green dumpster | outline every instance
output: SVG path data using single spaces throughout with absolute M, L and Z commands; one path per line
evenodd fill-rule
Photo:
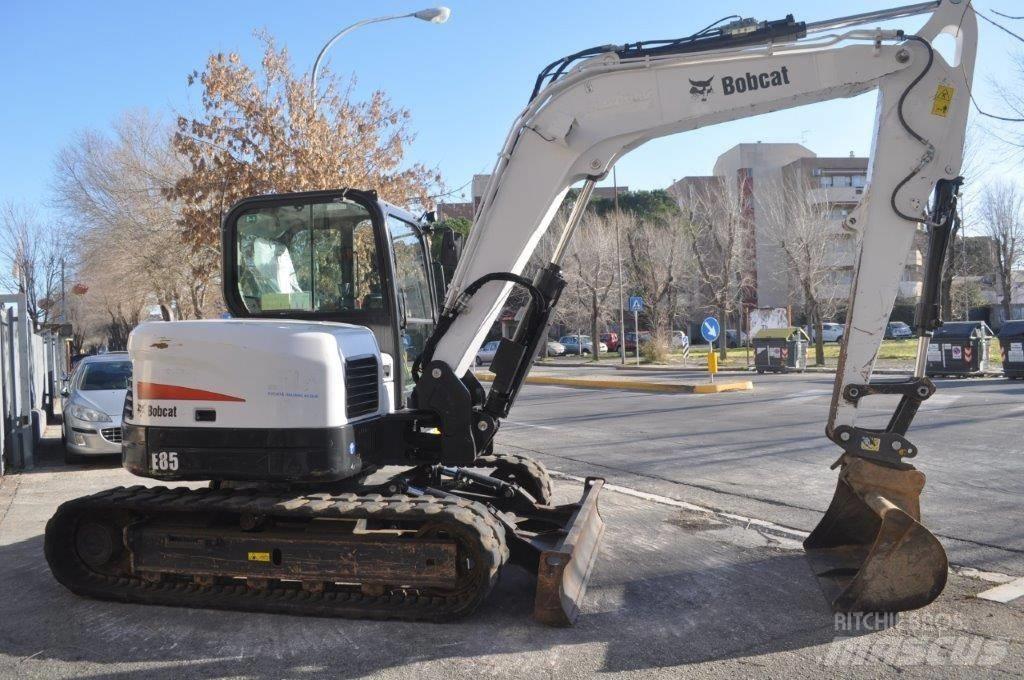
M 755 368 L 758 373 L 796 371 L 801 372 L 806 368 L 809 337 L 803 329 L 798 327 L 787 327 L 772 329 L 763 329 L 756 334 L 753 340 L 753 344 L 755 352 Z

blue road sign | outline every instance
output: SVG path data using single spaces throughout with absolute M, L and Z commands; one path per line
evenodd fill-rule
M 643 310 L 643 298 L 639 296 L 631 296 L 629 299 L 629 311 L 634 312 L 638 312 Z
M 720 326 L 718 321 L 713 317 L 708 317 L 701 323 L 701 334 L 705 341 L 712 344 L 720 335 Z

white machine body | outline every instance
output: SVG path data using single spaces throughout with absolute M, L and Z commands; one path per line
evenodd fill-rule
M 289 320 L 235 319 L 144 323 L 134 330 L 127 344 L 133 364 L 131 415 L 127 414 L 124 422 L 141 426 L 205 428 L 332 428 L 381 415 L 391 410 L 393 402 L 383 380 L 391 361 L 383 362 L 376 340 L 370 329 L 350 324 Z M 367 401 L 372 362 L 372 376 L 377 391 L 375 405 Z M 357 365 L 361 382 L 354 387 L 345 374 Z M 353 403 L 352 387 L 359 388 L 358 403 Z

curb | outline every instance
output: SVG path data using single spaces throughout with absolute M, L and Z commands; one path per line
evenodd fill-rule
M 753 390 L 753 382 L 748 380 L 728 383 L 717 383 L 703 384 L 694 386 L 694 393 L 701 394 L 709 394 L 734 391 L 742 391 Z
M 753 385 L 751 381 L 727 383 L 694 385 L 690 384 L 677 384 L 650 382 L 634 380 L 563 378 L 551 376 L 528 376 L 524 382 L 531 384 L 562 386 L 595 389 L 616 389 L 660 393 L 683 394 L 695 394 L 716 393 L 728 391 L 753 390 Z M 483 382 L 493 381 L 494 376 L 490 373 L 476 372 L 476 377 Z

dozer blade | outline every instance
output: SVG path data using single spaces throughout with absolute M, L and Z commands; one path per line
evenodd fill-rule
M 920 523 L 919 497 L 925 481 L 924 474 L 915 469 L 899 470 L 883 466 L 861 458 L 844 454 L 838 484 L 830 506 L 821 521 L 803 543 L 813 571 L 835 612 L 896 612 L 920 608 L 932 602 L 943 590 L 947 579 L 948 561 L 943 547 L 933 534 Z
M 565 526 L 565 535 L 554 547 L 541 551 L 537 571 L 537 586 L 533 616 L 539 622 L 554 626 L 571 626 L 579 615 L 580 607 L 598 552 L 605 525 L 598 511 L 598 498 L 605 481 L 599 478 L 587 478 L 583 495 Z

